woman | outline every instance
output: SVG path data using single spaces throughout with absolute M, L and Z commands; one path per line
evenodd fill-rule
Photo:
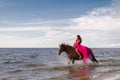
M 83 55 L 83 58 L 84 62 L 87 62 L 88 58 L 87 50 L 86 46 L 82 45 L 81 46 L 82 40 L 80 36 L 81 35 L 77 35 L 77 36 L 76 40 L 74 44 L 74 49 L 75 47 L 76 51 L 80 57 L 81 59 L 80 53 L 84 54 Z

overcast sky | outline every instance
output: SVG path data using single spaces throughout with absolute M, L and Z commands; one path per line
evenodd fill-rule
M 61 43 L 66 43 L 72 45 L 73 45 L 74 42 L 77 34 L 80 34 L 83 40 L 83 44 L 89 47 L 96 48 L 105 48 L 107 47 L 120 48 L 120 0 L 0 0 L 0 47 L 16 47 L 14 48 L 21 47 L 29 47 L 33 48 L 50 47 L 57 47 Z

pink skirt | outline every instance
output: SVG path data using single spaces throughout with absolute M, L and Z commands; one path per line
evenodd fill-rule
M 78 51 L 79 52 L 83 54 L 83 58 L 86 63 L 88 60 L 87 47 L 85 46 L 80 44 L 76 44 L 76 47 Z

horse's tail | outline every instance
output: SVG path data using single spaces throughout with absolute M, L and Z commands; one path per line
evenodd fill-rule
M 87 51 L 89 59 L 91 59 L 91 61 L 98 63 L 98 62 L 95 57 L 92 50 L 93 49 L 87 48 Z

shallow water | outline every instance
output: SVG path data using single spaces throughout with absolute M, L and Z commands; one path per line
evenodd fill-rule
M 78 80 L 120 80 L 120 49 L 118 48 L 109 48 L 111 49 L 106 48 L 102 48 L 92 49 L 96 57 L 96 58 L 99 62 L 99 64 L 95 64 L 90 61 L 89 60 L 88 64 L 84 64 L 83 61 L 75 61 L 75 63 L 74 65 L 70 64 L 68 64 L 68 59 L 65 53 L 61 53 L 63 54 L 59 56 L 57 53 L 58 49 L 56 48 L 1 48 L 0 51 L 0 80 L 73 80 L 71 79 Z

